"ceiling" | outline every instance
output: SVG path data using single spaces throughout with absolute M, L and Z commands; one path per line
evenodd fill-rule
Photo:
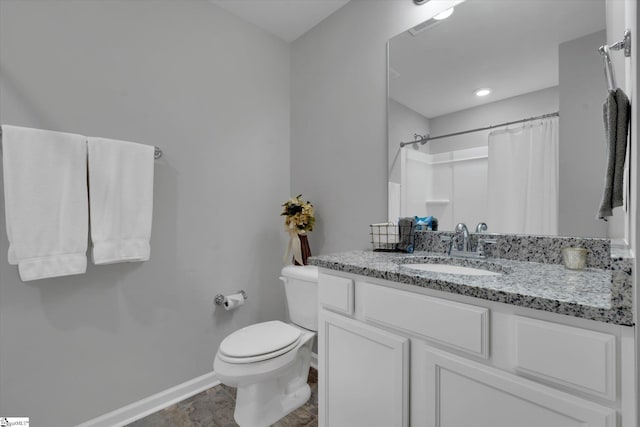
M 450 17 L 414 36 L 405 32 L 393 38 L 390 43 L 389 91 L 392 98 L 428 118 L 432 118 L 495 101 L 558 85 L 558 44 L 605 29 L 605 0 L 509 0 L 468 0 L 457 6 Z M 493 92 L 484 98 L 477 98 L 472 92 L 483 87 L 492 88 Z M 594 46 L 594 61 L 602 62 L 597 51 L 598 46 Z
M 348 0 L 209 0 L 210 2 L 247 21 L 288 42 L 292 42 L 350 1 Z

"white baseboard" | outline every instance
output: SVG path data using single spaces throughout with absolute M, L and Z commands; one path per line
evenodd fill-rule
M 211 372 L 183 383 L 133 403 L 85 422 L 75 427 L 119 427 L 124 426 L 144 417 L 174 404 L 215 386 L 221 383 L 216 377 L 215 372 Z M 310 365 L 314 368 L 318 369 L 318 355 L 312 352 Z
M 78 425 L 77 427 L 121 427 L 174 404 L 217 385 L 221 383 L 216 377 L 215 372 L 211 372 L 183 383 L 133 403 Z

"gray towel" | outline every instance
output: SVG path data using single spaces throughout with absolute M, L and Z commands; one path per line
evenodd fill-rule
M 607 163 L 602 201 L 597 218 L 605 220 L 613 215 L 613 208 L 623 205 L 624 191 L 623 185 L 624 179 L 624 166 L 626 155 L 627 139 L 630 114 L 630 104 L 628 98 L 620 88 L 610 92 L 603 106 L 603 114 L 607 152 Z
M 626 158 L 627 144 L 630 116 L 630 110 L 631 108 L 629 100 L 625 93 L 620 89 L 616 89 L 617 122 L 616 137 L 616 144 L 614 174 L 613 184 L 612 205 L 615 208 L 623 205 L 624 201 L 624 190 L 623 186 L 624 180 L 624 166 Z
M 400 251 L 405 252 L 412 253 L 414 249 L 414 242 L 413 235 L 415 227 L 415 219 L 412 217 L 404 217 L 399 219 L 398 223 L 399 233 L 400 234 L 399 239 L 400 240 L 396 247 Z

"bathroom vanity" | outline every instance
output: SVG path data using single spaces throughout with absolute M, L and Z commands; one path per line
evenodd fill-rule
M 509 259 L 465 260 L 448 257 L 440 252 L 419 252 L 412 255 L 359 251 L 311 258 L 311 263 L 319 267 L 319 420 L 322 427 L 358 426 L 527 427 L 607 426 L 635 427 L 634 334 L 632 310 L 631 267 L 629 260 L 592 257 L 588 268 L 582 271 L 569 271 L 558 263 L 540 262 L 541 253 L 530 258 L 537 262 Z M 446 271 L 448 264 L 478 270 L 477 276 Z M 445 272 L 417 269 L 425 265 L 445 265 Z
M 506 234 L 469 236 L 466 226 L 461 230 L 466 238 L 493 237 L 491 244 L 456 245 L 466 251 L 474 246 L 487 260 L 449 258 L 440 232 L 418 232 L 415 245 L 417 252 L 412 255 L 358 251 L 315 257 L 309 262 L 319 267 L 319 421 L 321 426 L 534 427 L 638 427 L 638 407 L 632 266 L 636 260 L 612 255 L 609 239 L 549 237 L 553 235 L 608 237 L 633 241 L 637 209 L 617 209 L 612 222 L 597 220 L 595 209 L 602 196 L 602 180 L 606 167 L 601 149 L 604 136 L 601 115 L 605 88 L 597 47 L 616 43 L 637 11 L 634 2 L 503 2 L 499 8 L 480 1 L 462 1 L 446 21 L 430 19 L 391 38 L 388 45 L 388 218 L 437 216 L 440 230 L 455 230 L 460 223 L 489 225 L 488 231 Z M 561 249 L 569 247 L 587 248 L 587 268 L 581 271 L 566 270 L 560 262 Z M 496 90 L 495 97 L 474 98 L 477 82 Z M 522 158 L 518 157 L 516 136 L 535 142 Z M 618 72 L 625 70 L 622 57 L 614 57 Z M 544 84 L 537 79 L 545 76 L 555 76 Z M 504 44 L 511 41 L 518 43 L 512 50 Z M 631 182 L 632 194 L 637 193 L 636 182 Z M 572 22 L 584 24 L 569 31 Z M 542 51 L 553 57 L 542 61 Z M 454 47 L 444 40 L 456 40 Z

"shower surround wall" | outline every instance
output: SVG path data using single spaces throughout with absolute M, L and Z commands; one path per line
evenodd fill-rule
M 389 145 L 388 161 L 389 159 L 388 178 L 389 182 L 401 183 L 401 151 L 400 142 L 407 142 L 415 140 L 415 134 L 424 136 L 431 134 L 430 129 L 429 120 L 417 112 L 389 97 L 388 112 L 389 117 L 388 121 Z M 426 146 L 418 144 L 411 146 L 425 152 L 426 152 Z
M 0 323 L 0 416 L 28 416 L 34 425 L 54 427 L 75 425 L 209 372 L 220 340 L 233 330 L 260 321 L 285 318 L 284 292 L 278 277 L 286 241 L 280 216 L 280 204 L 290 196 L 289 135 L 289 45 L 207 2 L 191 0 L 119 1 L 1 0 L 0 9 L 0 122 L 128 140 L 161 147 L 165 156 L 155 164 L 154 212 L 151 259 L 147 262 L 88 267 L 87 274 L 22 283 L 15 267 L 6 264 L 7 244 L 3 197 L 0 193 Z M 249 294 L 248 304 L 233 312 L 214 312 L 213 298 L 216 293 L 231 294 L 242 288 Z

